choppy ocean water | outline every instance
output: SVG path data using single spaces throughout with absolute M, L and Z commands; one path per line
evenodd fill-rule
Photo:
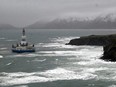
M 26 31 L 28 41 L 35 44 L 36 48 L 36 52 L 34 53 L 26 53 L 20 54 L 12 53 L 10 49 L 11 49 L 11 44 L 16 43 L 20 40 L 21 30 L 0 30 L 0 82 L 0 87 L 116 87 L 116 63 L 108 62 L 99 59 L 102 55 L 103 54 L 103 50 L 102 46 L 75 46 L 65 45 L 65 43 L 67 43 L 73 38 L 78 38 L 81 36 L 93 34 L 108 34 L 115 33 L 116 31 L 116 30 L 100 30 L 94 31 L 96 30 L 41 30 L 36 29 L 32 30 L 27 30 L 27 33 Z

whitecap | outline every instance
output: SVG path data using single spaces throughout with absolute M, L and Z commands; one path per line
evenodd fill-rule
M 24 56 L 26 57 L 37 57 L 39 55 L 34 53 L 32 54 L 28 54 Z
M 8 48 L 4 47 L 2 48 L 0 48 L 0 50 L 6 50 Z
M 111 86 L 107 86 L 110 87 L 116 87 L 116 85 L 109 85 Z
M 0 40 L 4 40 L 6 38 L 3 37 L 1 38 L 0 39 Z
M 12 40 L 8 39 L 10 40 L 5 40 L 9 42 L 16 41 L 18 40 L 14 40 L 10 39 Z
M 52 48 L 54 49 L 59 48 L 75 48 L 77 46 L 66 45 L 64 45 L 70 41 L 70 39 L 75 38 L 73 37 L 67 37 L 69 38 L 65 37 L 60 38 L 62 37 L 57 37 L 59 38 L 54 38 L 50 39 L 51 41 L 51 43 L 39 43 L 36 45 L 34 46 L 39 47 Z M 74 37 L 77 38 L 79 37 Z
M 31 61 L 36 62 L 42 62 L 46 61 L 46 59 L 38 60 L 40 59 L 35 59 Z
M 92 46 L 93 47 L 89 46 L 76 46 L 75 50 L 71 50 L 61 51 L 63 50 L 55 51 L 40 51 L 36 53 L 41 54 L 41 56 L 74 56 L 79 57 L 80 55 L 80 59 L 86 59 L 87 60 L 88 59 L 89 60 L 93 58 L 95 58 L 93 59 L 97 58 L 101 56 L 103 51 L 102 47 L 98 47 Z M 72 47 L 67 47 L 70 48 Z
M 47 70 L 43 72 L 39 72 L 27 73 L 23 72 L 9 73 L 1 73 L 4 74 L 4 75 L 0 77 L 0 86 L 5 86 L 14 85 L 18 85 L 32 83 L 45 82 L 52 81 L 63 80 L 67 80 L 80 79 L 85 80 L 92 79 L 96 77 L 97 77 L 97 76 L 91 73 L 86 72 L 86 73 L 81 72 L 77 72 L 69 70 L 62 68 L 54 68 L 56 69 L 48 70 Z
M 66 45 L 63 43 L 46 43 L 42 44 L 39 44 L 35 46 L 38 47 L 42 47 L 55 49 L 60 48 L 68 48 L 66 49 L 71 48 L 76 48 L 76 46 Z
M 61 46 L 61 44 L 57 43 L 47 43 L 40 46 L 48 48 L 49 47 L 54 47 L 55 48 Z
M 9 64 L 5 64 L 8 66 L 12 64 L 13 63 L 7 63 Z
M 85 66 L 96 65 L 101 64 L 101 60 L 99 59 L 94 58 L 86 61 L 83 61 L 85 60 L 78 62 L 73 64 L 85 65 Z M 98 58 L 100 58 L 99 56 Z
M 37 52 L 40 56 L 76 56 L 78 52 L 74 51 L 41 51 Z
M 59 38 L 55 38 L 51 39 L 52 42 L 56 42 L 63 43 L 68 43 L 71 39 L 76 38 L 80 38 L 78 37 L 57 37 Z
M 8 57 L 36 57 L 40 55 L 33 53 L 31 54 L 19 54 L 7 56 Z
M 28 85 L 21 85 L 19 86 L 13 86 L 16 87 L 28 87 Z
M 0 58 L 3 58 L 2 54 L 1 56 L 0 54 Z
M 83 68 L 83 72 L 86 73 L 94 73 L 98 71 L 107 70 L 109 69 L 105 67 L 95 68 L 96 67 L 92 68 Z

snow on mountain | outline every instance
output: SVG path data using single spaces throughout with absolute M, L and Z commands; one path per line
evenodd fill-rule
M 110 13 L 111 14 L 103 15 L 102 14 L 96 17 L 92 16 L 94 17 L 71 17 L 57 18 L 51 21 L 45 22 L 37 22 L 27 27 L 28 28 L 35 28 L 48 29 L 46 28 L 50 29 L 52 28 L 55 29 L 72 29 L 85 28 L 83 29 L 88 28 L 93 28 L 91 29 L 96 28 L 116 28 L 116 14 Z

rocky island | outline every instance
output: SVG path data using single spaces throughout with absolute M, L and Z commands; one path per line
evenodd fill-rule
M 69 41 L 71 42 L 67 43 L 67 45 L 83 45 L 98 46 L 103 46 L 103 50 L 104 52 L 102 57 L 100 58 L 107 61 L 114 61 L 112 62 L 116 61 L 116 34 L 111 34 L 113 35 L 96 35 L 84 36 L 77 39 L 73 39 Z

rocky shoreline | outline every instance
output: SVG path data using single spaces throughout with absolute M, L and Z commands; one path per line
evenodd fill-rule
M 116 62 L 116 42 L 115 42 L 113 43 L 112 43 L 103 47 L 103 52 L 104 50 L 103 56 L 100 58 L 107 61 Z
M 98 46 L 103 46 L 103 52 L 104 50 L 103 54 L 104 55 L 100 58 L 107 61 L 111 61 L 116 62 L 116 34 L 111 34 L 113 35 L 96 35 L 84 36 L 77 39 L 73 39 L 69 41 L 71 42 L 67 43 L 67 45 L 78 45 L 76 46 L 83 45 Z
M 100 46 L 104 46 L 110 44 L 115 38 L 116 40 L 116 34 L 111 34 L 113 35 L 95 35 L 85 36 L 75 39 L 70 40 L 69 44 L 68 42 L 67 45 L 91 45 Z

